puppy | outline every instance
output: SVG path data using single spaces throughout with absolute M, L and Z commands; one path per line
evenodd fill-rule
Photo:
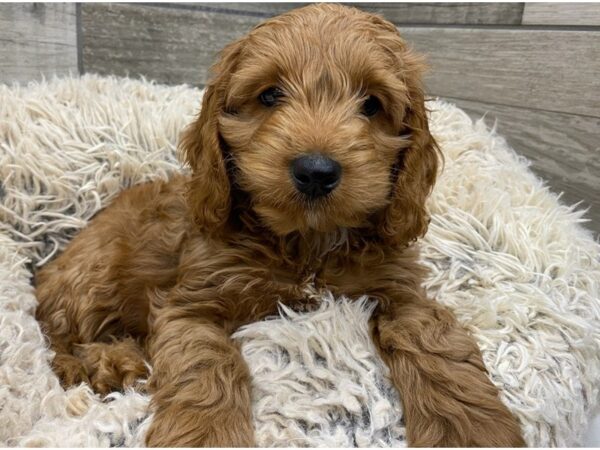
M 37 273 L 38 317 L 56 355 L 52 365 L 66 386 L 86 380 L 101 394 L 126 386 L 145 373 L 145 358 L 154 366 L 149 382 L 154 418 L 146 439 L 149 446 L 254 446 L 249 371 L 230 334 L 240 326 L 277 312 L 278 302 L 299 306 L 306 302 L 306 286 L 352 297 L 367 294 L 378 306 L 371 322 L 373 339 L 403 400 L 408 443 L 413 446 L 523 446 L 518 423 L 498 397 L 498 391 L 489 380 L 478 347 L 449 311 L 427 298 L 421 285 L 425 270 L 417 264 L 417 249 L 411 244 L 426 231 L 428 219 L 424 204 L 436 178 L 440 153 L 428 128 L 421 78 L 422 59 L 409 50 L 392 23 L 352 8 L 326 4 L 307 6 L 269 20 L 224 49 L 205 92 L 200 115 L 185 132 L 180 145 L 193 174 L 133 187 L 122 194 L 78 235 L 64 253 Z

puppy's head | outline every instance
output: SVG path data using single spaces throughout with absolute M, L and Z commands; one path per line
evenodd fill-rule
M 181 145 L 193 172 L 190 188 L 190 202 L 197 224 L 208 232 L 222 230 L 232 214 L 233 189 L 246 193 L 247 206 L 277 235 L 311 230 L 327 232 L 340 228 L 361 228 L 370 230 L 389 243 L 405 244 L 425 233 L 428 220 L 424 204 L 435 180 L 438 162 L 438 150 L 428 128 L 421 81 L 423 66 L 420 58 L 409 50 L 394 26 L 381 18 L 352 8 L 326 4 L 308 6 L 269 20 L 223 50 L 206 90 L 200 115 L 185 133 Z

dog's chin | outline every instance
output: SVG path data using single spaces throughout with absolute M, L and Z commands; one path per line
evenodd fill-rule
M 261 219 L 263 223 L 277 235 L 282 236 L 288 235 L 292 233 L 300 233 L 305 234 L 313 232 L 326 233 L 331 233 L 341 230 L 339 229 L 358 227 L 363 225 L 363 220 L 358 220 L 355 218 L 342 218 L 326 212 L 308 208 L 299 208 L 292 213 L 288 210 L 281 210 L 273 207 L 263 206 L 255 206 L 255 211 Z

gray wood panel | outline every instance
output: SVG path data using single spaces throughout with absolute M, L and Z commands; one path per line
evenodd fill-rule
M 585 3 L 569 2 L 567 3 L 527 3 L 525 6 L 522 23 L 525 25 L 560 25 L 583 26 L 600 26 L 600 3 Z
M 402 34 L 418 50 L 427 54 L 431 69 L 427 79 L 428 90 L 436 95 L 529 108 L 563 112 L 600 117 L 600 31 L 569 31 L 464 28 L 401 27 Z
M 198 85 L 206 83 L 209 68 L 218 52 L 227 43 L 243 35 L 262 19 L 256 17 L 192 10 L 185 8 L 168 8 L 156 6 L 129 4 L 84 3 L 82 7 L 83 71 L 97 73 L 136 76 L 142 75 L 158 81 L 171 84 L 184 83 Z
M 359 2 L 355 3 L 342 3 L 368 11 L 381 14 L 389 20 L 398 24 L 490 24 L 519 25 L 521 21 L 524 3 L 394 3 L 370 3 Z M 270 17 L 307 4 L 308 3 L 203 3 L 169 4 L 165 6 L 186 7 L 210 10 L 225 10 L 238 13 L 248 13 L 263 17 Z
M 523 3 L 443 3 L 439 2 L 431 3 L 414 3 L 355 3 L 350 5 L 369 11 L 381 14 L 389 20 L 397 24 L 456 24 L 481 25 L 485 24 L 492 25 L 520 25 L 523 9 Z
M 247 3 L 231 2 L 226 3 L 222 2 L 209 3 L 203 2 L 192 2 L 182 3 L 173 2 L 169 3 L 159 3 L 155 4 L 163 7 L 172 8 L 180 8 L 207 11 L 208 12 L 223 12 L 227 13 L 253 16 L 263 18 L 271 17 L 288 11 L 297 8 L 310 4 L 309 2 L 252 2 Z
M 496 120 L 497 130 L 517 152 L 528 158 L 532 163 L 532 170 L 546 180 L 554 192 L 565 192 L 561 200 L 568 205 L 584 200 L 581 208 L 591 207 L 586 217 L 593 221 L 585 226 L 600 235 L 600 118 L 594 118 L 502 106 L 447 98 L 451 102 L 463 109 L 475 120 L 485 116 L 485 122 L 490 128 Z
M 75 4 L 13 3 L 1 3 L 0 8 L 0 82 L 9 83 L 17 81 L 23 83 L 36 79 L 40 79 L 42 75 L 49 76 L 53 74 L 66 74 L 70 72 L 78 74 L 77 57 L 76 12 Z

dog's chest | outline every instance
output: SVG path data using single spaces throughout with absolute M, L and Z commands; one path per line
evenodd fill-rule
M 389 274 L 385 265 L 376 264 L 366 265 L 349 258 L 327 258 L 284 267 L 271 267 L 270 274 L 277 282 L 293 284 L 308 296 L 312 292 L 324 289 L 328 290 L 337 295 L 345 295 L 350 297 L 367 295 L 379 289 L 373 289 L 389 283 Z

